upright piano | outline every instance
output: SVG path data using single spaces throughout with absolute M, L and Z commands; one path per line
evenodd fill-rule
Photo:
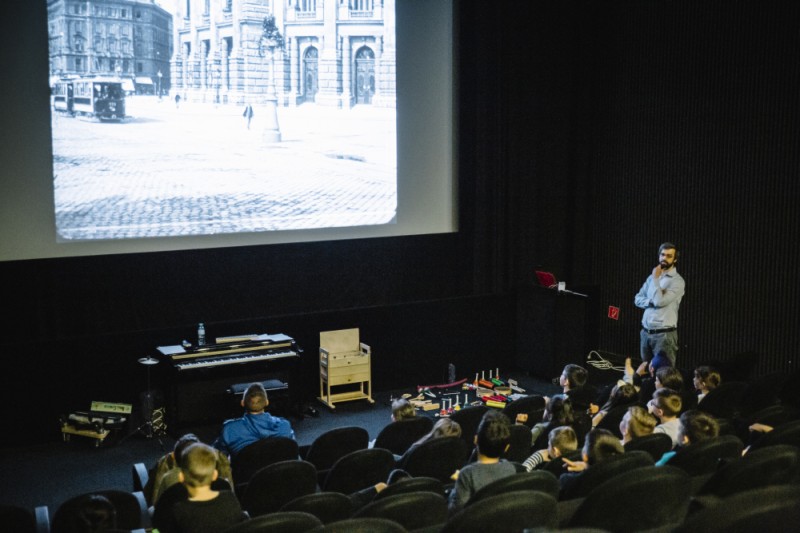
M 290 411 L 296 408 L 296 403 L 290 383 L 295 382 L 302 352 L 295 340 L 285 334 L 258 334 L 217 339 L 216 343 L 193 347 L 180 345 L 158 347 L 159 359 L 165 362 L 168 369 L 167 382 L 167 424 L 175 428 L 211 423 L 221 424 L 223 420 L 243 413 L 240 404 L 242 385 L 257 382 L 266 382 L 271 405 Z

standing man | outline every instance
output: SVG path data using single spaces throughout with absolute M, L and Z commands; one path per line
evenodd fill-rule
M 640 334 L 640 351 L 642 360 L 648 363 L 657 353 L 662 353 L 675 365 L 678 342 L 677 330 L 679 305 L 685 292 L 685 281 L 678 273 L 675 266 L 679 256 L 679 252 L 674 244 L 666 242 L 659 247 L 659 264 L 654 268 L 635 298 L 635 305 L 644 310 L 642 321 L 642 330 Z

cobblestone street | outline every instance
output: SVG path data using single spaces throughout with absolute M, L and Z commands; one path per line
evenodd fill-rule
M 277 110 L 282 142 L 271 144 L 261 140 L 268 111 L 257 105 L 249 130 L 242 115 L 243 107 L 180 102 L 135 95 L 126 101 L 128 118 L 118 123 L 53 114 L 55 203 L 58 232 L 61 239 L 107 239 L 229 233 L 365 225 L 391 222 L 395 216 L 396 194 L 395 111 L 364 106 L 345 111 L 308 105 Z

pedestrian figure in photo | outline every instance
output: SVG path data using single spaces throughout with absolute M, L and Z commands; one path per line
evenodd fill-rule
M 243 115 L 246 119 L 247 121 L 247 128 L 249 131 L 251 122 L 253 115 L 254 115 L 252 106 L 248 103 L 245 108 Z
M 176 108 L 179 108 L 181 98 L 179 93 L 175 95 L 175 100 Z

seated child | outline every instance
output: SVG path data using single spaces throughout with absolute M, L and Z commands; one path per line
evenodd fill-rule
M 510 427 L 511 423 L 507 416 L 498 411 L 490 410 L 485 413 L 479 425 L 474 439 L 477 451 L 477 461 L 469 464 L 454 474 L 455 484 L 449 495 L 449 509 L 451 514 L 461 509 L 473 494 L 486 485 L 498 479 L 509 476 L 517 472 L 515 464 L 500 458 L 509 447 L 511 432 Z
M 680 395 L 670 389 L 663 388 L 656 390 L 653 394 L 653 398 L 648 404 L 648 411 L 658 418 L 660 423 L 655 427 L 654 432 L 660 432 L 665 433 L 671 437 L 674 449 L 679 443 L 680 422 L 677 416 L 681 413 L 682 400 Z
M 590 405 L 595 399 L 597 392 L 596 388 L 588 383 L 588 371 L 580 365 L 572 364 L 566 364 L 559 379 L 559 384 L 562 388 L 562 392 L 569 397 L 576 411 L 584 412 L 588 410 Z
M 416 417 L 416 408 L 405 398 L 394 399 L 391 408 L 391 422 L 410 419 Z M 371 439 L 368 445 L 369 448 L 373 448 L 375 443 L 376 439 Z
M 98 494 L 88 494 L 81 497 L 75 507 L 74 512 L 59 516 L 62 520 L 53 522 L 53 531 L 64 531 L 72 533 L 116 530 L 117 524 L 116 510 L 112 502 L 105 496 Z
M 680 415 L 679 445 L 675 449 L 665 453 L 656 463 L 656 466 L 661 466 L 669 463 L 679 450 L 700 442 L 710 439 L 715 438 L 719 435 L 719 425 L 717 421 L 713 416 L 698 410 L 689 410 Z
M 611 457 L 624 453 L 624 449 L 618 438 L 611 432 L 607 430 L 594 428 L 588 433 L 585 440 L 582 452 L 582 461 L 574 461 L 562 459 L 567 465 L 568 471 L 559 477 L 562 494 L 574 484 L 586 470 L 599 463 Z
M 592 426 L 595 427 L 604 419 L 609 412 L 617 408 L 621 409 L 627 406 L 635 405 L 638 401 L 638 392 L 632 384 L 624 383 L 618 383 L 612 388 L 608 399 L 601 408 L 593 404 L 590 407 L 590 411 L 593 415 L 592 420 Z
M 180 467 L 178 460 L 184 450 L 191 444 L 201 441 L 194 433 L 187 433 L 179 438 L 175 443 L 173 451 L 161 457 L 156 464 L 144 490 L 146 499 L 151 506 L 155 504 L 166 489 L 179 482 Z M 233 487 L 233 483 L 230 462 L 227 455 L 217 450 L 217 469 L 219 473 L 219 478 L 226 480 Z
M 532 449 L 537 450 L 546 448 L 548 444 L 549 432 L 553 429 L 560 426 L 569 426 L 574 429 L 579 441 L 583 439 L 591 427 L 591 419 L 586 412 L 575 411 L 571 398 L 565 394 L 558 394 L 550 398 L 545 407 L 541 422 L 535 424 L 531 430 L 532 442 Z
M 719 386 L 721 382 L 721 377 L 719 372 L 711 366 L 700 366 L 695 369 L 693 381 L 694 386 L 698 393 L 697 398 L 698 405 L 709 391 Z
M 697 402 L 697 393 L 693 390 L 688 390 L 684 385 L 684 378 L 682 372 L 678 369 L 674 367 L 662 367 L 655 374 L 655 389 L 666 388 L 670 389 L 680 394 L 682 401 L 682 412 L 696 408 Z
M 523 467 L 528 471 L 542 467 L 547 463 L 577 450 L 578 446 L 578 440 L 574 429 L 568 426 L 560 426 L 551 430 L 548 437 L 548 447 L 535 452 L 523 462 Z
M 429 432 L 414 442 L 402 456 L 396 457 L 397 465 L 402 464 L 405 459 L 410 455 L 412 451 L 427 441 L 442 437 L 460 437 L 462 432 L 460 424 L 448 417 L 438 419 L 434 425 L 430 432 Z
M 662 353 L 658 353 L 648 362 L 642 362 L 636 370 L 633 369 L 631 359 L 626 357 L 625 364 L 625 369 L 623 377 L 624 382 L 634 385 L 639 392 L 640 403 L 644 404 L 648 402 L 656 388 L 655 379 L 656 374 L 659 369 L 665 367 L 672 366 L 671 360 Z
M 416 409 L 407 399 L 401 398 L 393 401 L 392 406 L 392 411 L 391 420 L 394 421 L 404 420 L 416 417 Z
M 620 423 L 620 431 L 623 437 L 621 441 L 623 445 L 636 438 L 652 434 L 658 422 L 656 418 L 644 408 L 640 406 L 631 406 L 628 410 Z
M 216 467 L 217 455 L 215 449 L 203 443 L 194 443 L 186 448 L 181 459 L 180 480 L 188 492 L 188 499 L 174 503 L 165 524 L 158 528 L 161 533 L 213 533 L 221 531 L 248 518 L 233 491 L 224 490 L 218 491 L 212 489 L 211 484 L 219 476 Z

